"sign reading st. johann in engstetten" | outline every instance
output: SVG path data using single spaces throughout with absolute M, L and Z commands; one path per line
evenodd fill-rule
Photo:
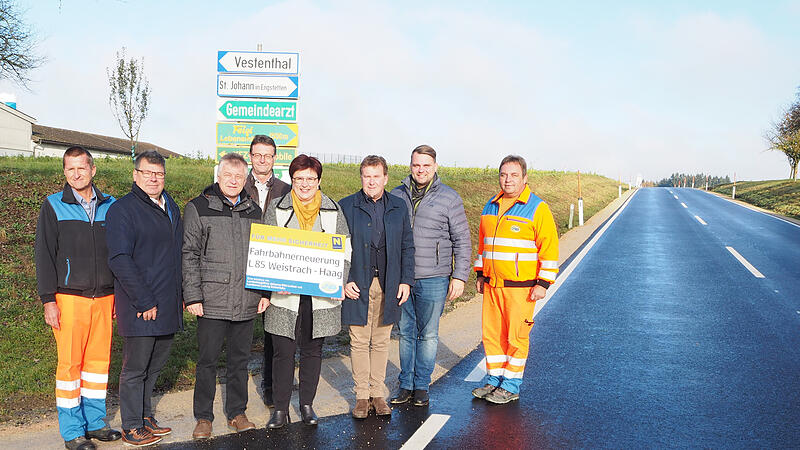
M 222 74 L 218 74 L 217 91 L 217 95 L 223 97 L 246 97 L 269 98 L 298 98 L 298 90 L 299 84 L 297 76 L 253 75 L 239 74 Z

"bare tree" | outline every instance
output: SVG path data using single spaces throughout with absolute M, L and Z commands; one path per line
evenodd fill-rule
M 14 0 L 0 0 L 0 79 L 9 79 L 27 89 L 29 80 L 28 72 L 44 64 L 44 58 L 37 56 L 36 51 L 36 38 L 32 29 L 22 21 L 22 13 Z
M 798 164 L 800 164 L 800 91 L 798 91 L 797 98 L 790 106 L 785 109 L 780 120 L 774 123 L 770 129 L 765 133 L 765 137 L 769 144 L 769 150 L 779 151 L 785 154 L 788 160 L 790 167 L 790 178 L 797 182 L 798 168 Z
M 139 61 L 133 58 L 126 60 L 126 50 L 123 46 L 121 52 L 116 52 L 116 63 L 113 68 L 107 68 L 110 89 L 109 100 L 112 111 L 125 135 L 129 138 L 131 147 L 131 156 L 135 158 L 135 150 L 141 126 L 148 113 L 151 90 L 150 91 L 149 83 L 144 74 L 143 59 Z

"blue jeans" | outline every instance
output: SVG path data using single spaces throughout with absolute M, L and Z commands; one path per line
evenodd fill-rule
M 399 379 L 400 388 L 410 390 L 428 390 L 435 364 L 438 342 L 439 321 L 443 311 L 449 285 L 449 276 L 416 279 L 408 301 L 401 306 L 402 310 L 399 326 L 400 339 L 399 346 L 399 353 L 401 368 Z

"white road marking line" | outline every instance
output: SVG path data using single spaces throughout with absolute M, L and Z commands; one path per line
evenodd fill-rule
M 468 375 L 464 380 L 466 382 L 478 382 L 483 380 L 486 374 L 486 362 L 484 357 Z
M 696 220 L 703 225 L 707 225 L 707 223 L 702 219 L 699 216 L 695 215 Z
M 682 202 L 681 203 L 681 204 L 684 208 L 688 208 L 686 204 Z
M 765 278 L 763 274 L 760 272 L 740 254 L 732 247 L 726 245 L 726 249 L 743 265 L 757 278 Z
M 440 414 L 432 414 L 403 445 L 400 450 L 421 450 L 425 448 L 440 430 L 451 416 Z
M 678 196 L 676 195 L 673 196 L 675 197 L 673 198 L 678 199 Z

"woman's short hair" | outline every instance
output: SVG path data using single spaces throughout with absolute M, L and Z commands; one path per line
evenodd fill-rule
M 294 172 L 307 169 L 313 169 L 317 174 L 318 179 L 321 179 L 322 171 L 322 165 L 319 160 L 315 157 L 309 156 L 304 154 L 300 154 L 292 160 L 289 166 L 289 174 L 293 179 Z

